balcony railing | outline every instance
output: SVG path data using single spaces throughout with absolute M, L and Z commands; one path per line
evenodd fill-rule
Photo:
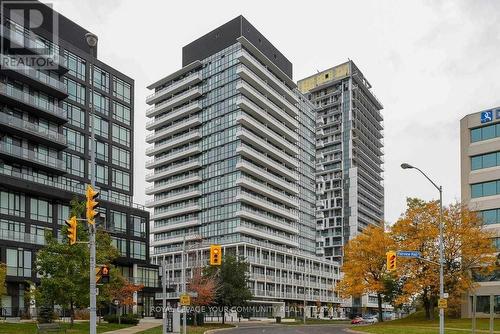
M 45 73 L 28 66 L 10 66 L 2 66 L 2 69 L 11 70 L 19 73 L 25 76 L 58 90 L 66 94 L 67 90 L 67 86 L 61 81 L 46 74 Z M 2 64 L 16 62 L 15 58 L 10 57 L 2 54 L 0 57 L 2 60 Z
M 173 94 L 184 86 L 190 83 L 196 83 L 200 81 L 201 81 L 201 74 L 202 73 L 199 72 L 192 74 L 182 79 L 172 83 L 172 84 L 161 89 L 151 94 L 146 97 L 146 101 L 147 103 L 151 103 L 155 100 L 168 93 Z
M 38 125 L 1 112 L 0 113 L 0 124 L 1 124 L 16 128 L 20 130 L 28 132 L 34 135 L 49 139 L 63 145 L 67 145 L 67 140 L 64 135 L 57 132 L 46 129 Z
M 66 111 L 52 103 L 43 100 L 24 91 L 2 83 L 0 86 L 0 94 L 3 94 L 18 101 L 28 105 L 32 107 L 55 116 L 62 119 L 67 120 Z
M 40 165 L 46 166 L 63 171 L 67 170 L 64 161 L 32 150 L 8 143 L 0 143 L 0 152 L 20 159 L 27 160 Z
M 19 242 L 32 244 L 43 245 L 45 244 L 45 236 L 22 232 L 5 229 L 0 229 L 0 239 L 5 240 L 15 241 Z

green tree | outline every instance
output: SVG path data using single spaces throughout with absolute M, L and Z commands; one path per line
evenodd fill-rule
M 218 285 L 217 293 L 215 299 L 215 303 L 222 308 L 223 312 L 222 322 L 225 323 L 225 308 L 229 308 L 237 306 L 243 306 L 252 298 L 252 294 L 248 286 L 248 263 L 243 260 L 242 258 L 231 255 L 225 255 L 223 257 L 221 266 L 212 266 L 206 268 L 206 275 L 216 278 Z
M 42 306 L 51 307 L 56 304 L 70 310 L 72 325 L 74 318 L 74 308 L 79 307 L 87 307 L 89 303 L 89 254 L 88 243 L 78 243 L 74 245 L 69 245 L 67 237 L 67 227 L 63 226 L 61 232 L 63 236 L 61 243 L 50 233 L 46 233 L 46 246 L 39 251 L 36 258 L 37 271 L 41 276 L 41 282 L 39 288 L 39 302 Z M 96 259 L 98 264 L 110 264 L 118 255 L 117 249 L 112 245 L 110 236 L 103 230 L 97 228 L 96 237 Z M 71 210 L 70 215 L 79 218 L 84 218 L 85 202 L 80 202 L 75 198 L 71 202 Z M 80 220 L 77 230 L 78 241 L 88 241 L 88 227 L 86 222 Z
M 1 263 L 0 264 L 0 302 L 1 300 L 1 296 L 6 294 L 6 273 L 7 269 L 5 264 Z

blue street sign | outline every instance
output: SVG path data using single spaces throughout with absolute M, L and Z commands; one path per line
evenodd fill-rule
M 417 258 L 421 257 L 421 252 L 417 251 L 397 251 L 397 256 L 400 257 L 408 257 Z

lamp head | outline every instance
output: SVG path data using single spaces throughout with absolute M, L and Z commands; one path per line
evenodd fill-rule
M 96 47 L 98 40 L 98 36 L 90 32 L 85 34 L 85 38 L 88 45 L 92 48 Z
M 401 166 L 402 169 L 411 169 L 415 168 L 415 167 L 407 163 L 402 163 Z

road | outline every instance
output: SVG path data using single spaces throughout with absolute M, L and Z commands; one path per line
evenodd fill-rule
M 347 326 L 343 325 L 313 325 L 309 326 L 293 325 L 275 325 L 253 324 L 241 324 L 240 327 L 234 329 L 221 331 L 220 334 L 307 334 L 311 333 L 318 334 L 346 334 L 346 332 L 342 330 Z

